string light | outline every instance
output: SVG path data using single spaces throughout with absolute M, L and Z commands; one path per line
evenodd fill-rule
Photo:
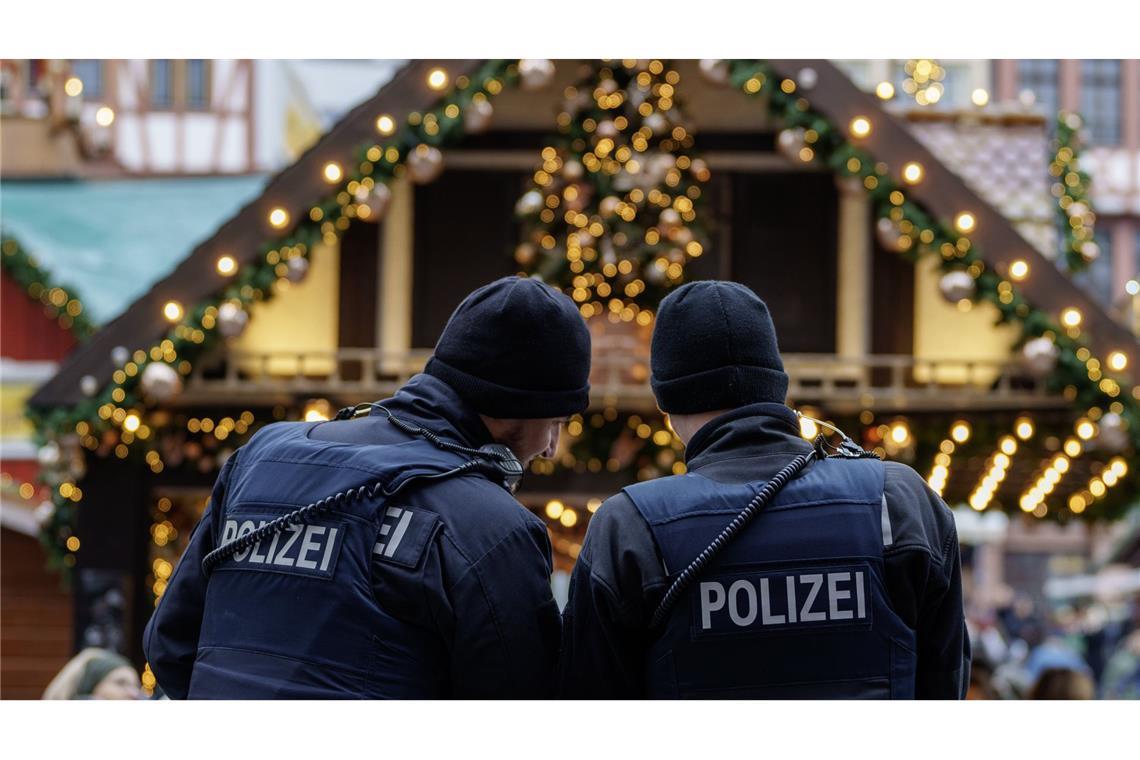
M 1075 424 L 1075 432 L 1080 439 L 1086 441 L 1092 439 L 1096 433 L 1096 426 L 1093 422 L 1086 418 L 1082 418 Z
M 878 97 L 883 100 L 889 100 L 895 96 L 895 89 L 892 83 L 888 81 L 881 81 L 876 87 L 875 92 Z
M 555 499 L 550 501 L 546 504 L 545 511 L 546 515 L 552 520 L 558 520 L 565 510 L 565 505 L 559 500 Z
M 921 163 L 913 161 L 905 164 L 903 168 L 902 175 L 903 180 L 909 184 L 914 185 L 920 183 L 924 176 L 924 169 Z
M 1018 259 L 1011 263 L 1009 273 L 1011 279 L 1019 282 L 1026 279 L 1030 270 L 1028 263 L 1024 260 Z
M 1017 437 L 1024 441 L 1029 440 L 1033 435 L 1035 431 L 1034 425 L 1031 419 L 1027 417 L 1020 417 L 1015 422 L 1015 433 Z
M 234 274 L 237 270 L 237 262 L 232 256 L 224 255 L 217 259 L 216 265 L 216 269 L 218 273 L 224 276 L 229 276 Z
M 124 418 L 123 425 L 124 430 L 133 433 L 139 430 L 141 421 L 138 415 L 132 412 Z
M 962 444 L 968 441 L 971 435 L 972 430 L 970 424 L 964 420 L 960 420 L 955 422 L 951 429 L 951 438 L 958 444 Z
M 102 127 L 108 127 L 114 122 L 115 116 L 114 110 L 106 106 L 102 106 L 96 112 L 95 119 L 97 124 Z
M 1013 456 L 1018 447 L 1016 439 L 1008 435 L 999 440 L 999 450 L 989 457 L 989 466 L 986 474 L 979 482 L 967 500 L 969 505 L 976 511 L 982 511 L 986 509 L 1005 478 Z
M 971 100 L 975 106 L 982 107 L 988 104 L 990 97 L 988 91 L 983 88 L 976 88 L 971 95 Z
M 64 88 L 67 95 L 73 97 L 79 96 L 83 90 L 83 85 L 82 80 L 77 77 L 71 77 L 66 82 Z
M 288 212 L 284 209 L 279 207 L 275 207 L 270 212 L 268 216 L 269 222 L 273 227 L 279 229 L 283 228 L 288 224 L 289 218 Z
M 337 162 L 330 161 L 323 166 L 323 176 L 325 181 L 330 184 L 336 184 L 343 178 L 343 172 L 341 167 Z
M 1114 371 L 1123 371 L 1128 366 L 1128 358 L 1123 352 L 1117 351 L 1109 353 L 1107 360 L 1108 367 Z
M 1076 328 L 1082 323 L 1082 315 L 1080 311 L 1074 307 L 1068 307 L 1061 314 L 1061 321 L 1064 326 L 1068 328 Z
M 872 125 L 868 118 L 864 116 L 857 116 L 850 121 L 849 128 L 850 134 L 854 137 L 860 139 L 867 137 L 872 132 Z
M 184 313 L 184 309 L 180 302 L 174 300 L 170 300 L 163 306 L 163 316 L 170 322 L 177 322 L 181 320 Z
M 441 68 L 434 68 L 429 73 L 427 77 L 428 86 L 432 89 L 438 91 L 442 90 L 447 87 L 449 80 L 447 72 Z
M 381 114 L 376 121 L 376 129 L 381 135 L 388 136 L 392 135 L 395 131 L 396 127 L 396 123 L 393 117 L 387 114 Z
M 964 210 L 956 216 L 954 222 L 955 227 L 961 234 L 967 234 L 973 231 L 976 225 L 976 220 L 973 214 Z

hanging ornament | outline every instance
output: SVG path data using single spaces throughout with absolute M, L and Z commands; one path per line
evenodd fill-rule
M 1027 368 L 1036 378 L 1043 378 L 1051 374 L 1055 369 L 1059 353 L 1058 348 L 1050 338 L 1042 336 L 1027 341 L 1022 348 L 1022 357 Z
M 465 131 L 470 134 L 475 134 L 483 132 L 490 126 L 494 110 L 492 105 L 487 99 L 473 100 L 466 108 L 463 114 Z
M 620 133 L 615 123 L 609 119 L 599 122 L 596 129 L 596 134 L 601 138 L 606 138 L 613 139 Z
M 91 375 L 84 375 L 80 381 L 80 388 L 82 393 L 86 396 L 90 397 L 95 395 L 99 389 L 99 384 L 97 379 Z
M 660 225 L 666 228 L 675 227 L 681 223 L 681 218 L 679 213 L 673 208 L 666 208 L 661 213 L 659 219 Z
M 611 195 L 603 198 L 599 204 L 599 212 L 604 217 L 608 217 L 613 216 L 616 212 L 618 207 L 621 202 L 617 197 Z
M 286 278 L 292 283 L 296 284 L 304 280 L 310 267 L 308 259 L 301 256 L 297 256 L 287 260 L 287 267 Z
M 818 76 L 816 70 L 810 67 L 805 67 L 798 72 L 797 79 L 797 84 L 799 88 L 806 91 L 814 88 L 818 80 Z
M 579 161 L 572 159 L 565 162 L 562 170 L 562 174 L 567 180 L 574 181 L 581 179 L 584 175 L 584 167 Z
M 668 121 L 664 115 L 659 112 L 655 111 L 645 118 L 644 123 L 655 135 L 660 134 L 668 129 Z
M 521 59 L 518 66 L 522 87 L 526 90 L 535 90 L 543 88 L 552 81 L 555 73 L 555 67 L 553 61 L 546 59 Z
M 962 300 L 972 298 L 976 291 L 976 285 L 973 276 L 963 270 L 957 270 L 946 273 L 940 280 L 939 287 L 944 298 L 951 303 L 957 303 Z
M 378 183 L 373 188 L 368 195 L 366 201 L 371 213 L 370 218 L 378 220 L 383 218 L 391 204 L 392 192 L 386 183 Z
M 515 257 L 516 261 L 520 266 L 529 267 L 535 260 L 537 254 L 537 250 L 535 246 L 529 243 L 523 243 L 518 246 L 515 251 Z
M 151 362 L 146 365 L 141 377 L 140 386 L 144 394 L 154 401 L 161 403 L 169 400 L 180 393 L 182 389 L 182 381 L 177 371 L 168 364 L 161 362 Z
M 703 59 L 699 61 L 699 69 L 702 76 L 710 83 L 723 86 L 729 84 L 730 74 L 730 69 L 727 61 L 718 59 Z
M 777 148 L 782 154 L 790 160 L 797 162 L 801 162 L 800 152 L 806 145 L 804 138 L 804 129 L 798 128 L 780 130 L 776 140 Z
M 220 334 L 227 338 L 235 338 L 243 333 L 248 323 L 249 315 L 240 305 L 232 301 L 228 301 L 219 306 L 216 322 Z
M 115 366 L 120 367 L 126 364 L 130 357 L 128 349 L 122 346 L 117 346 L 112 349 L 110 356 Z
M 1101 417 L 1098 424 L 1097 446 L 1100 450 L 1112 453 L 1118 453 L 1125 449 L 1129 442 L 1129 438 L 1124 420 L 1120 414 L 1109 412 Z
M 1083 260 L 1087 263 L 1091 263 L 1099 257 L 1101 252 L 1099 245 L 1091 239 L 1080 244 L 1079 248 L 1079 252 Z
M 59 465 L 61 458 L 61 451 L 57 442 L 53 441 L 49 441 L 39 448 L 37 452 L 37 459 L 42 468 L 51 469 Z
M 536 214 L 542 210 L 544 206 L 544 197 L 542 193 L 537 190 L 529 190 L 521 196 L 516 203 L 515 210 L 516 214 L 522 216 L 528 216 Z
M 437 178 L 443 170 L 443 157 L 438 148 L 424 144 L 420 144 L 407 156 L 407 166 L 411 179 L 418 184 L 426 184 Z
M 900 252 L 902 248 L 899 243 L 899 239 L 901 235 L 901 231 L 893 220 L 888 217 L 883 217 L 878 220 L 876 224 L 876 236 L 881 246 L 886 250 L 890 252 Z

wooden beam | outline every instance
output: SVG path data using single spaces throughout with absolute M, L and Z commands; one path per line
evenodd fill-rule
M 270 209 L 283 207 L 293 220 L 303 219 L 311 206 L 330 191 L 319 170 L 330 159 L 345 163 L 357 146 L 370 139 L 378 139 L 374 124 L 378 113 L 392 113 L 400 124 L 407 113 L 427 109 L 437 102 L 441 95 L 425 86 L 426 73 L 436 66 L 446 66 L 453 78 L 474 72 L 483 62 L 478 60 L 416 60 L 405 66 L 374 96 L 352 110 L 301 157 L 270 180 L 260 196 L 241 209 L 198 246 L 168 276 L 154 285 L 124 312 L 64 361 L 58 374 L 36 392 L 28 403 L 37 407 L 75 404 L 83 399 L 79 386 L 81 377 L 91 374 L 104 384 L 115 368 L 110 356 L 114 347 L 123 346 L 130 350 L 146 348 L 165 334 L 170 326 L 161 318 L 161 309 L 168 300 L 178 300 L 188 308 L 222 288 L 226 279 L 215 270 L 216 257 L 226 252 L 244 265 L 257 260 L 262 243 L 288 234 L 271 228 L 267 220 Z
M 1039 253 L 1001 213 L 971 190 L 961 178 L 938 160 L 906 127 L 887 112 L 876 97 L 859 89 L 830 61 L 814 59 L 788 60 L 769 61 L 779 75 L 797 80 L 801 71 L 809 67 L 817 73 L 817 83 L 803 95 L 839 129 L 844 130 L 855 116 L 866 116 L 872 123 L 872 133 L 856 143 L 870 152 L 876 160 L 886 162 L 895 179 L 904 163 L 919 161 L 926 170 L 924 181 L 905 191 L 949 227 L 958 212 L 969 211 L 976 218 L 976 229 L 968 236 L 989 268 L 1004 274 L 1013 260 L 1022 259 L 1030 265 L 1030 276 L 1017 286 L 1031 303 L 1049 313 L 1056 319 L 1063 309 L 1074 306 L 1083 313 L 1082 337 L 1097 356 L 1102 358 L 1112 351 L 1122 351 L 1129 357 L 1129 367 L 1135 367 L 1140 360 L 1140 340 L 1112 318 L 1101 304 L 1079 287 L 1051 261 Z

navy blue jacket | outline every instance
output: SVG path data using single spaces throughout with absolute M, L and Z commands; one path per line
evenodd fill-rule
M 388 561 L 380 551 L 357 575 L 370 572 L 371 599 L 364 599 L 348 628 L 360 626 L 360 620 L 399 625 L 399 642 L 390 644 L 392 629 L 375 631 L 380 648 L 350 666 L 370 687 L 339 692 L 331 677 L 319 696 L 382 696 L 438 698 L 546 697 L 552 688 L 559 643 L 559 618 L 549 581 L 553 563 L 546 526 L 499 485 L 475 473 L 412 485 L 399 494 L 400 507 L 432 514 L 431 532 L 403 540 L 402 550 L 417 549 L 402 562 Z M 364 418 L 318 424 L 284 423 L 269 426 L 226 462 L 204 514 L 145 633 L 144 648 L 159 685 L 170 697 L 291 695 L 280 683 L 271 655 L 256 651 L 257 636 L 240 647 L 216 647 L 216 639 L 230 634 L 210 604 L 219 603 L 213 589 L 241 576 L 258 579 L 264 588 L 289 594 L 289 575 L 280 573 L 234 572 L 223 564 L 207 579 L 201 569 L 202 558 L 218 545 L 226 528 L 228 499 L 240 510 L 262 490 L 272 492 L 276 484 L 257 480 L 275 442 L 302 428 L 321 458 L 338 451 L 349 461 L 365 446 L 393 444 L 411 448 L 432 445 L 399 431 L 379 413 Z M 480 418 L 445 383 L 427 375 L 418 375 L 385 404 L 394 414 L 472 448 L 492 441 Z M 288 620 L 295 629 L 282 631 L 241 616 L 240 602 L 228 598 L 225 612 L 241 636 L 260 629 L 265 646 L 288 647 L 291 635 L 303 642 L 314 636 L 327 637 L 334 648 L 338 641 L 338 623 L 322 610 L 311 610 L 309 626 L 302 611 Z M 244 681 L 194 673 L 197 669 L 222 670 L 228 661 L 242 666 Z M 391 678 L 384 665 L 385 652 L 400 659 L 400 672 Z M 348 572 L 344 548 L 335 572 Z M 340 473 L 330 464 L 329 483 L 335 484 Z M 318 547 L 308 555 L 315 560 L 324 555 Z M 397 517 L 388 528 L 400 530 Z M 367 594 L 369 578 L 362 579 Z
M 565 697 L 612 698 L 643 698 L 654 693 L 654 674 L 647 671 L 647 659 L 656 642 L 647 630 L 649 621 L 677 568 L 666 568 L 652 529 L 629 496 L 623 492 L 608 499 L 593 516 L 572 576 L 568 602 L 563 615 L 563 648 L 560 666 L 560 694 Z M 914 633 L 918 651 L 913 695 L 919 698 L 962 698 L 968 684 L 970 648 L 965 626 L 958 545 L 952 512 L 913 470 L 895 462 L 882 462 L 885 511 L 881 527 L 883 579 L 893 614 Z M 767 481 L 797 455 L 811 450 L 810 444 L 801 438 L 794 414 L 782 404 L 756 404 L 732 411 L 711 421 L 694 435 L 685 453 L 688 471 L 727 485 Z M 733 516 L 724 515 L 725 526 Z M 745 533 L 758 527 L 754 522 Z

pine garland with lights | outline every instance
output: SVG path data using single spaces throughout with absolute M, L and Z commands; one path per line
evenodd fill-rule
M 25 290 L 30 298 L 41 302 L 48 317 L 57 321 L 61 327 L 71 332 L 78 341 L 82 341 L 92 334 L 97 327 L 84 312 L 84 308 L 75 288 L 54 282 L 52 275 L 42 268 L 33 256 L 26 251 L 16 238 L 0 231 L 0 264 Z
M 329 162 L 323 176 L 335 189 L 302 219 L 292 221 L 282 208 L 271 211 L 270 224 L 286 233 L 282 239 L 265 242 L 253 263 L 218 262 L 219 271 L 233 276 L 226 288 L 190 308 L 169 302 L 164 313 L 175 326 L 149 349 L 122 356 L 111 385 L 90 389 L 89 400 L 68 409 L 28 410 L 42 444 L 64 446 L 74 460 L 81 447 L 146 458 L 152 470 L 163 466 L 160 442 L 168 431 L 157 416 L 145 418 L 148 411 L 176 392 L 200 355 L 224 337 L 241 333 L 251 304 L 272 298 L 279 282 L 301 280 L 317 244 L 335 244 L 354 218 L 381 218 L 391 197 L 386 182 L 405 173 L 415 182 L 431 182 L 443 168 L 439 148 L 488 126 L 491 98 L 508 85 L 546 79 L 554 67 L 549 61 L 490 61 L 471 77 L 460 77 L 430 112 L 411 115 L 403 128 L 385 114 L 376 119 L 381 140 L 360 145 L 348 168 Z M 655 130 L 640 111 L 631 111 L 623 128 L 614 123 L 613 145 L 599 155 L 598 123 L 628 108 L 642 93 L 663 112 L 675 106 L 675 90 L 663 63 L 659 71 L 623 62 L 602 76 L 604 66 L 592 64 L 588 82 L 598 84 L 579 105 L 580 120 L 570 117 L 560 145 L 549 157 L 551 182 L 559 189 L 558 204 L 580 202 L 581 190 L 568 199 L 565 189 L 575 184 L 565 171 L 572 161 L 584 164 L 588 152 L 597 160 L 595 191 L 569 223 L 565 214 L 542 219 L 542 207 L 534 209 L 533 231 L 545 230 L 537 242 L 549 255 L 535 256 L 530 266 L 569 291 L 593 289 L 594 295 L 576 299 L 594 313 L 596 298 L 620 299 L 611 314 L 650 312 L 668 288 L 683 281 L 683 264 L 704 244 L 695 225 L 696 203 L 708 169 L 688 155 L 692 137 L 688 129 L 665 116 L 668 130 Z M 801 95 L 792 79 L 777 80 L 762 60 L 713 61 L 707 69 L 752 96 L 764 95 L 770 112 L 785 125 L 776 145 L 793 160 L 818 161 L 867 189 L 879 220 L 878 234 L 894 249 L 909 257 L 940 256 L 944 296 L 993 303 L 1002 321 L 1020 324 L 1025 345 L 1044 338 L 1051 365 L 1045 374 L 1047 386 L 1089 412 L 1089 425 L 1109 414 L 1117 415 L 1131 451 L 1140 448 L 1140 417 L 1134 388 L 1130 396 L 1121 382 L 1102 373 L 1100 364 L 1081 343 L 1075 326 L 1066 328 L 1025 300 L 1009 280 L 987 268 L 967 236 L 974 219 L 959 215 L 956 232 L 907 197 L 883 164 L 852 143 Z M 620 138 L 628 141 L 631 152 L 624 162 L 626 174 L 635 152 L 671 157 L 672 166 L 661 165 L 667 190 L 652 186 L 681 223 L 663 222 L 646 189 L 641 200 L 616 184 L 622 167 L 612 173 Z M 78 474 L 75 467 L 52 487 L 56 510 L 42 533 L 57 566 L 66 568 L 75 561 L 69 545 Z M 640 463 L 639 477 L 676 471 L 676 459 L 666 467 L 664 450 L 676 450 L 673 442 L 658 444 L 652 432 L 631 460 Z M 584 441 L 587 466 L 592 457 L 608 464 L 614 443 L 604 450 Z M 607 239 L 614 245 L 615 262 L 596 247 L 594 259 L 586 261 L 585 250 Z M 1108 499 L 1089 516 L 1110 517 L 1126 502 Z M 631 420 L 620 416 L 601 425 L 619 438 Z M 445 71 L 431 73 L 427 85 L 443 93 L 449 85 Z M 613 213 L 602 213 L 601 200 L 616 197 Z M 600 293 L 616 273 L 619 292 Z M 663 257 L 667 263 L 660 283 L 653 279 Z M 669 236 L 680 229 L 692 233 L 692 241 Z M 638 134 L 647 142 L 645 152 L 632 143 Z M 1135 490 L 1138 473 L 1131 471 L 1126 481 Z M 574 243 L 583 254 L 576 258 L 568 255 Z M 650 76 L 647 88 L 637 80 L 643 72 Z M 541 245 L 546 234 L 555 241 L 551 247 Z M 656 241 L 643 236 L 650 230 L 658 230 Z M 577 225 L 578 213 L 587 215 L 586 225 Z M 629 272 L 621 272 L 620 261 L 630 261 Z M 586 118 L 594 119 L 594 130 L 585 130 Z M 144 394 L 142 380 L 154 380 Z
M 578 303 L 586 318 L 609 312 L 612 319 L 651 324 L 652 312 L 670 288 L 684 281 L 684 264 L 703 253 L 708 238 L 697 222 L 697 209 L 709 171 L 704 161 L 689 154 L 694 140 L 678 98 L 680 74 L 662 61 L 593 61 L 576 85 L 567 89 L 562 111 L 558 117 L 559 136 L 542 150 L 542 164 L 534 174 L 532 187 L 521 196 L 515 210 L 528 226 L 515 257 L 525 271 L 561 288 Z
M 1080 133 L 1084 122 L 1078 113 L 1060 112 L 1055 123 L 1054 154 L 1049 167 L 1050 176 L 1054 178 L 1050 191 L 1057 200 L 1057 226 L 1062 233 L 1061 251 L 1069 271 L 1076 272 L 1083 270 L 1100 255 L 1099 247 L 1094 239 L 1094 227 L 1095 217 L 1089 195 L 1090 176 L 1080 167 L 1079 157 L 1081 142 Z

